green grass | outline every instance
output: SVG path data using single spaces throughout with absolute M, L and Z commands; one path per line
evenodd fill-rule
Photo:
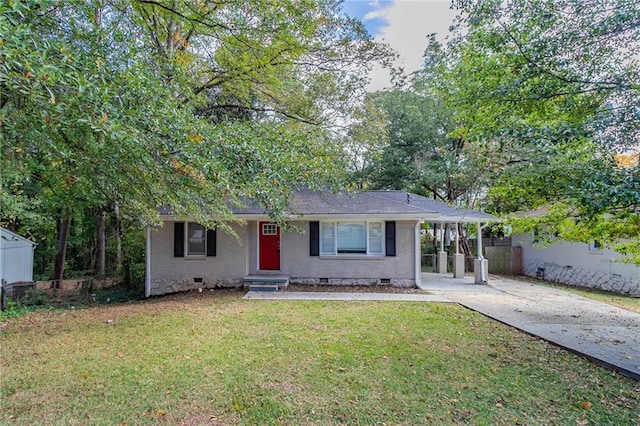
M 243 301 L 240 293 L 223 291 L 178 295 L 135 303 L 33 313 L 6 321 L 1 330 L 0 424 L 217 424 L 280 424 L 303 425 L 358 424 L 475 424 L 479 425 L 548 424 L 639 424 L 639 384 L 452 303 Z

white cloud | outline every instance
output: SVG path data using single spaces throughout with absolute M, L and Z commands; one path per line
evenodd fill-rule
M 363 23 L 377 18 L 381 18 L 385 16 L 385 11 L 380 9 L 376 10 L 374 10 L 367 13 L 366 13 L 362 19 Z
M 400 55 L 400 59 L 396 62 L 396 66 L 402 66 L 408 74 L 422 67 L 422 57 L 427 44 L 426 36 L 431 33 L 438 33 L 437 38 L 443 42 L 449 31 L 448 30 L 456 14 L 455 10 L 449 9 L 450 4 L 449 0 L 419 1 L 399 0 L 383 8 L 371 11 L 366 15 L 382 12 L 381 16 L 388 24 L 382 27 L 376 39 L 389 43 Z M 375 69 L 370 73 L 371 81 L 368 87 L 370 91 L 380 90 L 391 85 L 389 72 L 381 69 Z

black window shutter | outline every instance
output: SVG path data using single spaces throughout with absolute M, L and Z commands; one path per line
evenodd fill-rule
M 184 233 L 185 226 L 184 222 L 174 222 L 174 257 L 184 257 L 184 239 L 185 231 Z
M 207 229 L 206 234 L 206 256 L 216 256 L 216 235 L 217 233 L 215 229 Z
M 396 256 L 396 221 L 385 221 L 385 248 L 386 256 L 392 257 Z
M 313 221 L 309 222 L 310 236 L 310 256 L 319 256 L 320 241 L 319 228 L 319 221 Z

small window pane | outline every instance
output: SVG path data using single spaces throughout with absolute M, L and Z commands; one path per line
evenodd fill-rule
M 188 236 L 187 243 L 187 255 L 200 255 L 204 256 L 206 253 L 206 232 L 205 228 L 201 225 L 196 223 L 189 223 L 187 232 Z
M 366 222 L 339 222 L 337 225 L 337 252 L 347 254 L 366 254 Z
M 275 224 L 264 224 L 262 225 L 263 227 L 262 234 L 265 235 L 277 235 L 277 225 Z
M 383 226 L 382 222 L 373 222 L 369 224 L 369 254 L 383 254 Z
M 334 234 L 335 232 L 335 227 L 334 223 L 328 223 L 323 222 L 321 225 L 321 254 L 335 254 L 335 238 Z

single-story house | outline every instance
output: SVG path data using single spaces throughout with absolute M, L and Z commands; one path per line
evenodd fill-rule
M 188 290 L 221 286 L 234 287 L 258 277 L 283 277 L 291 283 L 310 284 L 361 285 L 386 284 L 412 288 L 420 283 L 420 226 L 421 222 L 440 223 L 477 223 L 480 229 L 483 223 L 494 220 L 493 216 L 477 211 L 453 208 L 444 203 L 402 191 L 365 191 L 350 195 L 336 195 L 326 192 L 298 190 L 290 203 L 289 219 L 293 225 L 291 231 L 282 231 L 278 225 L 271 222 L 263 209 L 249 203 L 243 208 L 234 208 L 233 213 L 239 221 L 230 224 L 237 236 L 218 230 L 208 229 L 188 218 L 172 216 L 170 209 L 160 210 L 163 226 L 147 230 L 145 295 L 149 296 Z
M 33 268 L 35 243 L 11 231 L 4 228 L 0 228 L 0 280 L 7 284 L 19 282 L 29 282 L 33 281 Z

